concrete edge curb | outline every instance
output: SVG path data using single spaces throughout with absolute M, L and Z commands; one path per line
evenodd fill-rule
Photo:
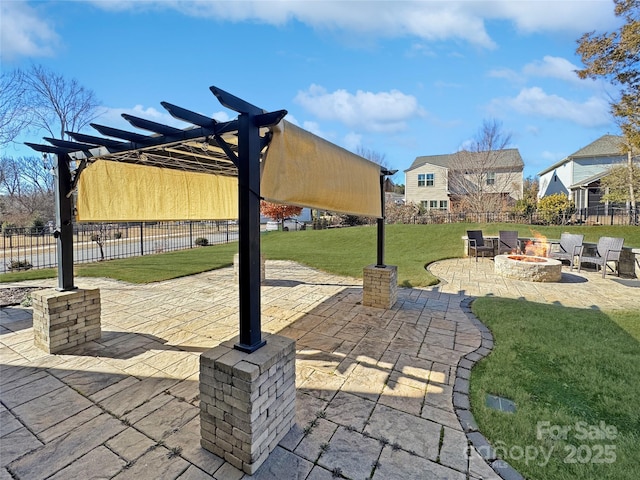
M 470 444 L 472 444 L 478 453 L 493 470 L 499 476 L 505 480 L 524 480 L 524 477 L 505 461 L 497 457 L 490 443 L 479 430 L 470 408 L 469 391 L 469 381 L 472 367 L 479 361 L 490 353 L 493 348 L 494 342 L 491 332 L 472 312 L 471 307 L 474 297 L 465 297 L 460 303 L 461 309 L 474 326 L 478 329 L 481 335 L 481 345 L 475 350 L 467 354 L 461 358 L 456 369 L 456 375 L 453 392 L 453 404 L 455 412 Z

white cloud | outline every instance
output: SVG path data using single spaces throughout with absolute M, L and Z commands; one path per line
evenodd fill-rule
M 393 2 L 344 0 L 340 1 L 255 1 L 247 0 L 225 1 L 203 1 L 157 0 L 153 1 L 93 0 L 92 3 L 102 8 L 115 11 L 151 9 L 155 8 L 172 9 L 190 16 L 236 21 L 255 21 L 275 25 L 282 25 L 294 19 L 318 29 L 370 34 L 376 37 L 412 36 L 426 40 L 458 39 L 487 48 L 494 48 L 495 44 L 486 30 L 485 22 L 499 20 L 511 22 L 523 33 L 550 31 L 577 33 L 610 27 L 616 24 L 611 0 L 564 0 L 559 2 L 543 1 L 515 1 L 511 0 L 491 1 L 411 1 Z
M 569 100 L 554 94 L 548 94 L 538 87 L 524 88 L 516 97 L 496 100 L 492 103 L 494 108 L 508 108 L 525 115 L 538 116 L 553 119 L 567 120 L 582 126 L 589 127 L 601 126 L 610 124 L 609 105 L 605 99 L 593 96 L 581 103 Z
M 321 130 L 320 126 L 317 122 L 309 121 L 303 121 L 302 128 L 322 138 L 329 139 L 332 135 L 325 132 Z
M 362 145 L 362 140 L 363 136 L 354 132 L 350 132 L 344 136 L 343 140 L 343 144 L 345 148 L 351 151 L 356 151 L 357 148 Z
M 487 75 L 492 78 L 501 78 L 513 82 L 521 82 L 523 79 L 521 75 L 517 72 L 511 69 L 507 68 L 496 68 L 498 69 L 493 69 L 489 71 Z
M 321 119 L 338 121 L 358 131 L 369 131 L 393 133 L 406 129 L 406 121 L 417 116 L 423 115 L 423 111 L 415 97 L 396 90 L 375 93 L 358 90 L 355 94 L 342 89 L 329 93 L 323 87 L 316 85 L 311 85 L 307 91 L 299 91 L 294 100 L 315 116 Z
M 544 77 L 549 78 L 555 78 L 573 83 L 584 82 L 577 76 L 576 71 L 580 68 L 564 58 L 546 55 L 542 60 L 537 60 L 528 64 L 523 67 L 523 73 L 528 76 Z
M 4 61 L 9 60 L 22 56 L 36 57 L 41 56 L 52 56 L 59 42 L 59 38 L 47 21 L 39 17 L 38 11 L 22 1 L 2 1 L 0 5 L 0 46 L 0 55 Z
M 546 31 L 567 33 L 575 35 L 586 31 L 607 29 L 617 25 L 610 0 L 525 1 L 502 0 L 498 1 L 419 1 L 385 2 L 372 0 L 314 1 L 267 1 L 245 0 L 227 1 L 165 0 L 85 0 L 93 5 L 107 11 L 123 11 L 172 10 L 187 16 L 208 18 L 213 21 L 256 22 L 279 26 L 295 20 L 315 29 L 362 37 L 382 38 L 412 37 L 427 41 L 459 40 L 485 48 L 495 48 L 496 44 L 487 31 L 486 21 L 504 21 L 512 23 L 523 33 Z M 2 56 L 7 57 L 52 55 L 59 41 L 58 35 L 25 1 L 2 1 Z
M 490 17 L 509 20 L 515 23 L 518 29 L 524 33 L 530 33 L 544 31 L 568 32 L 574 34 L 594 30 L 607 29 L 616 25 L 612 2 L 608 0 L 594 0 L 590 1 L 578 0 L 548 1 L 520 1 L 506 0 L 497 2 L 476 2 L 486 6 L 486 15 Z

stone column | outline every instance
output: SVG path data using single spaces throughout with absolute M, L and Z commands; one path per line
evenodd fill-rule
M 266 345 L 251 353 L 245 353 L 232 347 L 239 341 L 237 337 L 203 353 L 200 358 L 200 399 L 201 447 L 219 456 L 249 475 L 253 475 L 280 441 L 288 432 L 295 422 L 295 341 L 286 337 L 263 333 Z
M 33 301 L 33 322 L 34 344 L 48 353 L 55 353 L 101 338 L 101 316 L 100 289 L 79 289 L 64 291 L 52 289 L 33 292 L 31 296 Z
M 370 265 L 364 268 L 363 277 L 363 305 L 372 307 L 389 309 L 397 302 L 397 266 L 392 266 L 386 265 L 382 268 L 375 265 Z

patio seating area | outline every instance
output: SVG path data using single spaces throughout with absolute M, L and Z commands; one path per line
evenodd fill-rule
M 268 261 L 262 291 L 263 330 L 296 339 L 296 425 L 252 478 L 200 446 L 198 366 L 199 354 L 238 334 L 238 295 L 231 268 L 149 285 L 132 285 L 105 279 L 77 278 L 82 288 L 100 288 L 102 299 L 102 338 L 64 354 L 50 355 L 34 347 L 30 308 L 10 307 L 0 309 L 0 402 L 2 458 L 0 478 L 37 479 L 91 478 L 95 474 L 111 478 L 230 479 L 284 479 L 331 480 L 337 473 L 349 478 L 395 479 L 400 478 L 498 479 L 497 474 L 475 449 L 466 450 L 470 438 L 477 447 L 483 438 L 468 415 L 468 377 L 473 360 L 487 353 L 490 335 L 470 314 L 465 302 L 472 296 L 493 295 L 585 308 L 637 308 L 640 290 L 606 279 L 594 272 L 564 273 L 561 283 L 538 284 L 507 279 L 494 274 L 492 259 L 481 259 L 470 267 L 468 259 L 439 260 L 428 268 L 444 282 L 432 288 L 400 288 L 397 303 L 390 310 L 362 306 L 362 280 L 333 276 L 287 261 Z M 54 280 L 22 282 L 20 286 L 53 287 Z

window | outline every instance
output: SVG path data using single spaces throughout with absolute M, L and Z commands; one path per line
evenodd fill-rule
M 435 185 L 434 184 L 434 176 L 433 172 L 428 174 L 418 174 L 418 187 L 431 186 Z
M 422 201 L 420 202 L 421 208 L 426 209 L 428 208 L 428 203 L 430 202 L 426 201 Z
M 434 186 L 434 174 L 432 173 L 428 173 L 430 174 L 426 174 L 426 185 L 429 186 Z
M 438 204 L 437 200 L 431 200 L 429 203 L 429 208 L 432 209 L 436 209 L 438 205 Z
M 489 172 L 487 173 L 486 184 L 489 185 L 494 185 L 495 183 L 496 177 L 496 173 L 494 172 Z
M 447 210 L 447 200 L 441 200 L 440 203 L 440 209 L 443 210 Z

